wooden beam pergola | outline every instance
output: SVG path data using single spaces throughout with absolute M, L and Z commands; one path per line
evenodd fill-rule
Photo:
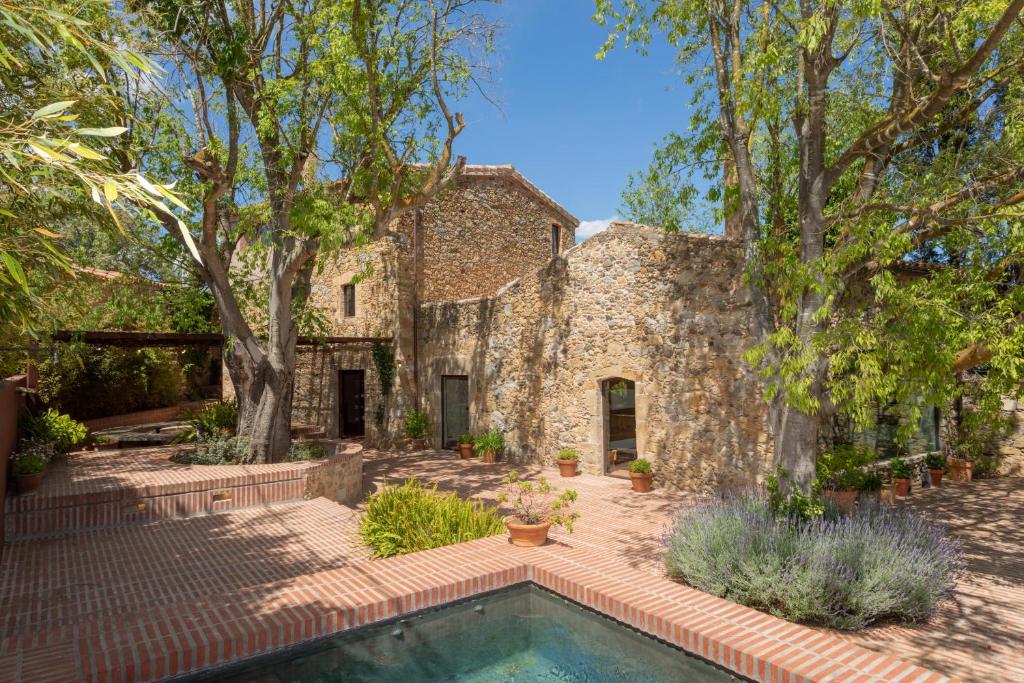
M 221 347 L 225 342 L 224 335 L 217 333 L 130 332 L 126 331 L 84 331 L 60 330 L 49 335 L 54 342 L 77 342 L 93 345 L 127 348 L 168 347 Z M 389 337 L 345 337 L 341 336 L 311 337 L 299 336 L 297 345 L 308 346 L 335 344 L 368 344 L 377 343 L 388 344 L 393 340 Z

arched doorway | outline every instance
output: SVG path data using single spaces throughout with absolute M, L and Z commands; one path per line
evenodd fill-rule
M 638 457 L 636 394 L 636 386 L 634 381 L 619 377 L 613 377 L 602 382 L 602 391 L 604 411 L 604 452 L 607 456 L 605 472 L 611 475 L 627 476 L 629 462 Z

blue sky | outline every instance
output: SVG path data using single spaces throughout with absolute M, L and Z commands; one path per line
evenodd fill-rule
M 656 143 L 671 130 L 684 130 L 688 121 L 688 93 L 674 66 L 672 52 L 660 41 L 646 58 L 618 46 L 603 62 L 594 58 L 607 33 L 593 22 L 594 0 L 505 0 L 493 13 L 505 27 L 497 41 L 494 80 L 487 93 L 498 102 L 498 109 L 478 95 L 458 104 L 468 124 L 456 143 L 456 152 L 465 156 L 470 164 L 511 164 L 584 222 L 605 221 L 617 215 L 627 174 L 647 166 Z M 588 236 L 602 223 L 583 223 L 580 237 Z

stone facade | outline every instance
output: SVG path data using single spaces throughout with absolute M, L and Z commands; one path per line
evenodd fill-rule
M 748 295 L 741 285 L 742 255 L 737 243 L 705 235 L 667 234 L 662 230 L 629 224 L 618 224 L 503 288 L 492 297 L 422 305 L 420 329 L 420 398 L 431 415 L 440 415 L 440 376 L 467 375 L 469 384 L 471 428 L 477 432 L 494 427 L 506 434 L 507 454 L 513 459 L 551 462 L 560 447 L 576 448 L 584 471 L 601 474 L 606 468 L 607 419 L 602 382 L 617 377 L 635 382 L 637 455 L 652 460 L 658 483 L 689 489 L 711 489 L 759 482 L 766 473 L 769 453 L 765 407 L 756 377 L 740 356 L 751 345 Z
M 1002 476 L 1024 476 L 1024 401 L 1010 398 L 1004 399 L 1003 411 L 1008 427 L 1008 435 L 1003 441 L 1000 449 L 997 473 Z

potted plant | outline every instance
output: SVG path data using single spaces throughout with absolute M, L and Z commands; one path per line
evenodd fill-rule
M 628 466 L 633 491 L 640 493 L 650 492 L 653 478 L 651 463 L 647 460 L 643 458 L 638 458 L 631 461 Z
M 426 448 L 430 437 L 432 433 L 432 425 L 429 417 L 424 411 L 412 410 L 406 414 L 405 421 L 405 428 L 406 436 L 410 439 L 410 443 L 413 449 L 418 450 L 422 450 Z
M 483 462 L 492 464 L 496 462 L 497 458 L 497 454 L 504 446 L 504 438 L 502 434 L 495 430 L 491 430 L 479 436 L 474 443 L 475 450 L 482 456 Z
M 565 448 L 559 451 L 557 457 L 557 463 L 562 477 L 574 477 L 577 473 L 578 456 L 575 449 Z
M 928 470 L 931 486 L 935 488 L 941 487 L 945 468 L 945 458 L 939 453 L 929 453 L 926 457 L 925 462 Z
M 468 432 L 461 435 L 458 439 L 458 442 L 460 459 L 466 460 L 474 458 L 474 450 L 473 446 L 474 442 L 474 438 L 472 434 Z
M 874 471 L 870 471 L 862 474 L 855 485 L 862 498 L 866 498 L 873 501 L 877 504 L 880 501 L 881 491 L 884 485 L 881 475 Z
M 901 458 L 897 456 L 891 460 L 890 467 L 895 489 L 895 495 L 902 497 L 908 495 L 910 488 L 910 480 L 912 473 L 911 467 Z
M 120 446 L 118 440 L 113 437 L 105 435 L 100 435 L 93 438 L 94 449 L 98 451 L 103 450 L 109 450 L 116 449 Z
M 56 453 L 52 444 L 35 441 L 26 441 L 21 444 L 18 451 L 11 456 L 12 472 L 19 493 L 26 493 L 38 489 L 41 484 L 47 465 Z
M 822 494 L 823 499 L 828 500 L 846 512 L 852 511 L 860 491 L 858 485 L 864 476 L 866 469 L 873 463 L 877 456 L 873 450 L 858 444 L 837 444 L 820 455 L 816 463 L 816 474 L 823 487 Z
M 513 544 L 519 546 L 541 546 L 547 541 L 548 533 L 552 525 L 564 527 L 571 534 L 573 530 L 573 525 L 579 514 L 571 509 L 577 498 L 577 492 L 569 489 L 558 494 L 543 476 L 534 481 L 521 480 L 516 470 L 511 470 L 505 478 L 503 491 L 498 497 L 499 502 L 509 504 L 513 513 L 504 518 Z

